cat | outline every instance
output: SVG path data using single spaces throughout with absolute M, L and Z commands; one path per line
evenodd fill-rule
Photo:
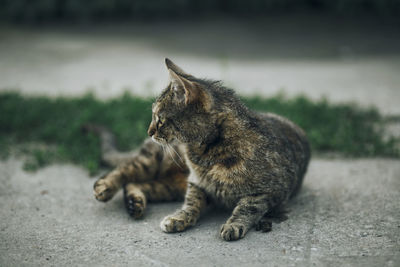
M 185 72 L 170 60 L 165 58 L 165 63 L 169 72 L 170 83 L 152 105 L 152 119 L 148 131 L 152 141 L 146 140 L 139 153 L 96 182 L 94 186 L 96 198 L 101 201 L 108 201 L 122 185 L 124 189 L 124 198 L 129 213 L 136 218 L 143 215 L 147 201 L 160 201 L 184 199 L 182 208 L 163 219 L 160 225 L 162 231 L 169 233 L 182 231 L 195 225 L 200 216 L 210 207 L 215 206 L 232 210 L 232 214 L 220 229 L 220 237 L 227 241 L 237 240 L 244 237 L 251 228 L 256 226 L 257 230 L 270 231 L 270 223 L 267 219 L 269 214 L 284 207 L 288 200 L 299 191 L 311 157 L 310 146 L 305 133 L 302 129 L 287 119 L 272 113 L 257 113 L 250 110 L 244 105 L 231 89 L 226 88 L 219 82 L 197 78 Z
M 99 178 L 94 185 L 94 193 L 95 197 L 98 201 L 105 202 L 109 201 L 123 187 L 125 206 L 129 215 L 136 219 L 141 218 L 144 214 L 146 208 L 147 202 L 174 201 L 182 201 L 185 195 L 187 186 L 187 177 L 190 171 L 182 160 L 183 154 L 179 146 L 173 145 L 165 148 L 157 144 L 150 139 L 146 139 L 138 151 L 121 152 L 117 150 L 115 136 L 106 128 L 102 126 L 94 124 L 85 124 L 82 128 L 83 131 L 96 134 L 100 137 L 101 145 L 101 160 L 103 164 L 114 169 Z

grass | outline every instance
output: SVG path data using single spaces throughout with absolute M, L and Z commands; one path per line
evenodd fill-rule
M 152 99 L 148 99 L 132 96 L 127 93 L 118 98 L 105 101 L 101 101 L 89 94 L 79 98 L 61 98 L 51 99 L 43 97 L 24 97 L 16 93 L 0 93 L 0 150 L 3 157 L 8 156 L 13 148 L 18 147 L 21 152 L 29 157 L 24 166 L 26 170 L 34 170 L 55 162 L 70 162 L 78 164 L 88 169 L 91 174 L 95 174 L 100 168 L 100 147 L 97 136 L 83 134 L 81 130 L 82 125 L 89 122 L 101 124 L 108 127 L 116 134 L 120 150 L 130 150 L 140 145 L 146 136 L 147 127 L 151 119 L 151 107 Z M 247 97 L 242 99 L 251 109 L 274 112 L 285 116 L 297 123 L 307 132 L 314 152 L 338 152 L 346 156 L 365 157 L 377 156 L 394 157 L 400 157 L 400 152 L 395 148 L 398 140 L 383 138 L 384 120 L 376 109 L 363 109 L 351 104 L 332 104 L 325 100 L 314 102 L 303 96 L 288 99 L 281 94 L 271 98 Z

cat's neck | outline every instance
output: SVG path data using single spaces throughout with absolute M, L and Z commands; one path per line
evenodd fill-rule
M 240 145 L 240 141 L 241 139 L 239 135 L 241 131 L 244 127 L 243 121 L 231 114 L 225 114 L 225 116 L 221 116 L 220 122 L 217 128 L 218 130 L 215 135 L 202 142 L 192 142 L 186 143 L 186 153 L 189 160 L 198 165 L 210 166 L 220 161 L 222 156 L 223 157 L 226 155 L 235 155 L 237 149 Z

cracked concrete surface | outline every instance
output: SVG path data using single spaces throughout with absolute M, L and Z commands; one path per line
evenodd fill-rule
M 53 165 L 33 174 L 24 172 L 21 168 L 23 161 L 13 158 L 0 163 L 2 172 L 0 180 L 0 266 L 67 266 L 125 266 L 272 266 L 400 266 L 400 160 L 374 159 L 331 159 L 313 158 L 302 191 L 289 205 L 289 219 L 273 226 L 273 231 L 265 234 L 251 230 L 244 239 L 234 242 L 223 242 L 218 235 L 219 227 L 230 214 L 223 211 L 213 211 L 203 217 L 196 226 L 185 232 L 176 234 L 166 234 L 159 229 L 159 221 L 179 207 L 181 203 L 151 203 L 144 218 L 140 220 L 131 219 L 124 210 L 121 192 L 107 204 L 97 202 L 92 195 L 92 185 L 95 181 L 83 169 L 69 165 Z

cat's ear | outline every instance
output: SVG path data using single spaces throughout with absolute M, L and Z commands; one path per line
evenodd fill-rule
M 187 76 L 191 76 L 190 75 L 186 73 L 179 67 L 169 59 L 167 58 L 165 58 L 165 63 L 167 68 L 170 70 L 174 71 L 175 73 Z
M 206 109 L 210 108 L 210 103 L 209 98 L 207 94 L 201 87 L 198 83 L 189 80 L 191 77 L 194 78 L 192 75 L 186 73 L 180 68 L 167 58 L 164 60 L 169 71 L 170 80 L 171 84 L 171 90 L 174 90 L 177 94 L 179 96 L 183 97 L 186 105 L 193 103 L 199 103 Z
M 193 82 L 190 81 L 184 77 L 170 69 L 169 68 L 169 73 L 171 85 L 171 90 L 174 90 L 176 94 L 184 97 L 185 103 L 186 105 L 197 101 L 201 99 L 199 99 L 200 94 L 198 86 Z

